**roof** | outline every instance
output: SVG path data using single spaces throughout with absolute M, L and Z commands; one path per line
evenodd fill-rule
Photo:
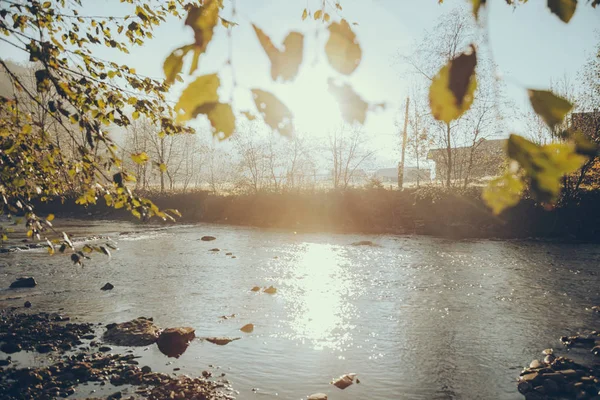
M 476 146 L 478 150 L 489 151 L 501 151 L 504 149 L 507 139 L 487 139 L 483 138 L 478 141 Z M 433 160 L 436 153 L 440 153 L 444 154 L 448 150 L 445 148 L 430 149 L 427 155 L 427 160 Z M 473 146 L 462 146 L 460 147 L 453 147 L 452 151 L 460 150 L 464 150 L 471 149 Z

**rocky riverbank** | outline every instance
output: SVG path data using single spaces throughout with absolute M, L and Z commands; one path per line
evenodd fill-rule
M 572 399 L 581 400 L 600 400 L 600 366 L 594 358 L 590 360 L 589 356 L 596 357 L 600 354 L 600 332 L 594 331 L 587 334 L 560 337 L 560 341 L 568 350 L 575 349 L 583 350 L 583 354 L 587 353 L 586 362 L 578 362 L 562 356 L 556 356 L 553 349 L 547 349 L 542 352 L 543 358 L 531 361 L 530 365 L 521 372 L 518 380 L 517 389 L 528 400 Z
M 0 310 L 0 399 L 37 399 L 67 397 L 75 394 L 79 397 L 97 398 L 96 392 L 103 392 L 100 398 L 113 399 L 127 398 L 156 400 L 161 399 L 175 399 L 218 400 L 233 399 L 235 394 L 222 372 L 217 378 L 207 369 L 199 377 L 153 372 L 151 365 L 140 366 L 134 349 L 127 350 L 126 354 L 111 354 L 110 340 L 128 340 L 129 345 L 152 345 L 156 342 L 164 349 L 176 348 L 179 353 L 194 337 L 192 328 L 173 328 L 159 331 L 148 318 L 141 318 L 130 324 L 110 324 L 106 327 L 85 323 L 73 323 L 65 315 L 46 313 L 27 314 L 19 312 L 15 309 Z M 37 365 L 23 367 L 18 360 L 18 354 L 24 351 L 36 353 Z M 128 331 L 127 327 L 136 325 L 137 330 Z M 134 340 L 138 334 L 141 341 Z

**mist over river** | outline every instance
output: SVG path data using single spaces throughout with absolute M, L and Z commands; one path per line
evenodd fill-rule
M 26 299 L 33 303 L 32 311 L 63 312 L 80 322 L 121 322 L 141 316 L 152 317 L 159 327 L 192 326 L 198 336 L 242 337 L 224 347 L 196 339 L 179 359 L 168 359 L 154 346 L 136 351 L 154 370 L 199 375 L 209 365 L 219 366 L 243 399 L 301 399 L 315 392 L 327 393 L 330 399 L 521 399 L 515 383 L 521 368 L 550 346 L 563 353 L 558 338 L 581 330 L 597 328 L 598 316 L 588 309 L 600 301 L 597 271 L 600 263 L 600 245 L 533 241 L 449 240 L 423 236 L 359 235 L 290 232 L 206 224 L 157 228 L 119 222 L 57 221 L 58 227 L 76 236 L 109 235 L 120 248 L 109 257 L 97 254 L 82 267 L 72 265 L 68 255 L 48 256 L 43 249 L 0 254 L 0 307 L 21 306 Z M 331 379 L 352 371 L 361 380 L 343 391 L 329 384 Z M 22 275 L 34 276 L 39 285 L 32 289 L 7 289 L 11 281 Z M 275 295 L 251 291 L 253 286 L 276 286 Z M 254 323 L 254 331 L 248 334 L 238 331 L 245 324 Z M 351 246 L 356 241 L 373 241 L 377 246 Z M 199 241 L 204 234 L 217 237 L 213 242 Z M 99 290 L 108 281 L 116 287 L 110 291 Z

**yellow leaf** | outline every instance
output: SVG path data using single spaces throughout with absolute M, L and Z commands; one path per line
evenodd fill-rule
M 245 325 L 241 328 L 240 327 L 240 331 L 247 333 L 251 333 L 253 331 L 254 327 L 254 325 L 250 323 Z
M 217 103 L 207 103 L 197 108 L 193 113 L 194 117 L 199 114 L 203 114 L 207 116 L 213 128 L 213 135 L 218 137 L 221 141 L 232 135 L 235 129 L 235 117 L 231 107 L 229 104 Z
M 303 35 L 297 32 L 292 32 L 288 34 L 283 43 L 284 49 L 282 51 L 275 47 L 270 38 L 257 26 L 253 25 L 256 34 L 262 46 L 271 62 L 271 76 L 274 81 L 281 77 L 283 81 L 288 81 L 293 80 L 296 76 L 303 58 L 303 47 L 304 39 Z
M 314 13 L 314 19 L 317 20 L 321 19 L 322 17 L 323 11 L 321 10 L 319 10 Z
M 195 45 L 188 45 L 179 48 L 173 51 L 165 60 L 163 65 L 163 69 L 165 76 L 165 84 L 172 84 L 175 80 L 178 75 L 181 71 L 183 66 L 183 59 L 188 52 L 194 49 Z
M 330 15 L 327 13 L 325 13 L 323 17 L 323 18 L 325 22 L 329 22 L 330 20 Z
M 177 122 L 184 122 L 192 119 L 197 108 L 208 103 L 218 103 L 218 95 L 217 91 L 220 85 L 220 80 L 217 74 L 199 76 L 195 81 L 190 84 L 182 93 L 175 107 L 177 114 Z
M 135 111 L 132 113 L 132 117 L 134 121 L 135 120 L 139 119 L 140 115 L 139 111 Z
M 222 0 L 207 0 L 200 6 L 193 6 L 189 9 L 187 19 L 186 17 L 185 25 L 190 26 L 194 31 L 194 42 L 195 49 L 193 65 L 190 74 L 194 72 L 199 55 L 205 52 L 207 47 L 213 36 L 214 29 L 218 22 L 219 18 L 219 10 L 222 6 Z
M 550 202 L 556 200 L 560 192 L 562 177 L 579 169 L 583 164 L 587 158 L 577 153 L 575 144 L 571 142 L 565 143 L 554 143 L 547 145 L 540 146 L 518 135 L 510 135 L 507 145 L 507 152 L 509 157 L 517 162 L 523 170 L 529 179 L 531 186 L 531 192 L 536 199 L 542 202 Z
M 429 91 L 429 100 L 431 112 L 435 119 L 448 123 L 458 118 L 469 109 L 473 101 L 475 92 L 477 85 L 475 73 L 476 57 L 474 47 L 471 54 L 464 53 L 459 56 L 443 67 L 433 79 Z
M 31 125 L 24 125 L 22 129 L 22 133 L 24 134 L 28 134 L 32 132 L 32 128 Z
M 149 158 L 147 154 L 144 152 L 139 152 L 141 153 L 137 153 L 131 154 L 131 159 L 137 164 L 143 164 L 147 162 Z
M 294 132 L 293 119 L 293 115 L 289 109 L 277 98 L 271 93 L 258 89 L 252 89 L 253 98 L 256 106 L 259 112 L 262 116 L 265 122 L 274 130 L 285 136 L 291 137 Z
M 577 6 L 577 0 L 548 0 L 547 5 L 551 12 L 558 16 L 563 22 L 568 23 L 574 14 Z
M 525 188 L 523 181 L 515 174 L 507 170 L 503 175 L 491 180 L 483 190 L 482 197 L 484 201 L 492 210 L 496 214 L 500 214 L 504 209 L 517 205 Z
M 46 220 L 51 222 L 52 221 L 55 219 L 55 215 L 53 214 L 49 214 L 46 218 Z
M 166 172 L 167 170 L 167 165 L 163 163 L 160 163 L 158 167 L 161 172 Z
M 355 71 L 360 63 L 362 55 L 362 51 L 354 33 L 346 20 L 342 19 L 339 23 L 334 22 L 329 26 L 330 36 L 326 44 L 325 49 L 328 60 L 331 66 L 340 73 L 348 75 Z
M 28 230 L 27 233 L 27 237 L 30 238 L 33 236 L 33 232 L 32 230 Z
M 307 19 L 306 18 L 308 17 L 308 10 L 305 8 L 302 15 L 302 19 L 303 21 Z
M 342 87 L 335 84 L 332 78 L 329 78 L 328 83 L 330 92 L 336 99 L 339 105 L 343 119 L 350 124 L 357 122 L 364 124 L 366 118 L 366 114 L 369 106 L 352 88 L 349 84 L 344 84 Z
M 573 106 L 570 102 L 563 98 L 555 95 L 549 91 L 530 90 L 528 92 L 531 104 L 535 112 L 552 128 L 563 121 L 567 113 L 571 110 Z

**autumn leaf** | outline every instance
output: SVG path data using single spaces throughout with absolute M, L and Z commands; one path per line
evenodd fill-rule
M 177 122 L 183 122 L 188 121 L 195 117 L 195 111 L 204 104 L 211 103 L 218 103 L 218 95 L 217 90 L 220 85 L 220 80 L 217 74 L 212 74 L 199 77 L 186 88 L 182 93 L 175 107 L 175 111 L 178 113 L 176 118 Z
M 288 34 L 283 43 L 283 50 L 279 50 L 272 42 L 270 38 L 257 26 L 253 25 L 254 30 L 262 46 L 271 62 L 271 78 L 276 81 L 280 77 L 285 81 L 291 81 L 296 77 L 303 58 L 303 50 L 304 36 L 297 32 L 292 32 Z
M 575 144 L 571 142 L 563 143 L 554 143 L 547 145 L 540 146 L 518 135 L 510 135 L 507 145 L 507 152 L 509 157 L 517 162 L 524 171 L 530 181 L 532 193 L 536 199 L 542 202 L 550 202 L 556 200 L 560 192 L 562 177 L 577 170 L 582 166 L 587 158 L 577 153 Z
M 549 91 L 530 90 L 528 92 L 531 104 L 535 112 L 552 128 L 562 122 L 568 112 L 570 112 L 573 106 L 570 102 L 563 98 L 556 95 Z
M 364 125 L 369 104 L 362 99 L 352 88 L 349 84 L 345 84 L 342 86 L 338 86 L 331 77 L 328 81 L 329 87 L 329 91 L 336 99 L 339 105 L 343 119 L 350 124 L 357 122 Z
M 206 51 L 208 45 L 213 37 L 215 27 L 219 20 L 219 11 L 222 6 L 222 0 L 207 0 L 200 6 L 193 6 L 189 9 L 187 17 L 185 21 L 185 25 L 190 26 L 194 31 L 194 55 L 190 72 L 191 75 L 197 68 L 199 56 Z
M 558 16 L 563 22 L 568 23 L 574 14 L 577 6 L 577 0 L 548 0 L 547 5 L 551 12 Z
M 525 187 L 522 179 L 512 172 L 506 171 L 504 174 L 491 180 L 483 190 L 482 194 L 482 198 L 487 205 L 491 208 L 494 214 L 499 214 L 504 210 L 517 204 L 520 200 Z
M 305 8 L 302 15 L 302 19 L 303 21 L 307 19 L 306 18 L 308 17 L 308 10 Z
M 260 89 L 252 89 L 253 98 L 256 106 L 259 112 L 262 116 L 266 124 L 270 126 L 274 131 L 278 131 L 283 136 L 291 137 L 294 133 L 293 120 L 293 115 L 289 109 L 279 99 L 269 92 L 264 91 Z
M 463 53 L 443 67 L 433 79 L 429 91 L 429 98 L 430 108 L 435 119 L 448 123 L 458 118 L 469 109 L 473 101 L 475 92 L 477 85 L 475 73 L 476 59 L 475 49 L 471 45 L 471 53 Z
M 322 10 L 319 10 L 314 13 L 314 20 L 318 20 L 322 18 L 323 12 Z
M 146 163 L 149 159 L 148 155 L 144 152 L 139 152 L 141 153 L 137 153 L 131 154 L 131 159 L 137 164 L 142 164 Z
M 256 118 L 256 116 L 250 112 L 248 111 L 243 111 L 242 113 L 248 120 L 249 121 L 254 121 Z
M 220 141 L 226 139 L 232 135 L 235 129 L 235 117 L 231 107 L 229 104 L 217 103 L 205 103 L 197 108 L 193 113 L 194 118 L 201 113 L 207 116 L 213 128 L 213 135 L 217 137 Z
M 360 63 L 362 55 L 362 51 L 354 33 L 346 20 L 342 19 L 339 23 L 334 21 L 328 28 L 330 35 L 325 47 L 326 55 L 331 66 L 337 71 L 345 75 L 349 75 L 354 72 Z
M 486 5 L 487 0 L 471 0 L 473 4 L 472 5 L 473 8 L 472 9 L 473 14 L 477 20 L 479 17 L 479 12 L 481 7 Z
M 195 45 L 188 45 L 179 48 L 175 50 L 168 56 L 163 65 L 163 69 L 165 76 L 165 82 L 168 84 L 172 84 L 175 80 L 177 76 L 181 71 L 183 66 L 183 59 L 188 52 L 194 49 Z

